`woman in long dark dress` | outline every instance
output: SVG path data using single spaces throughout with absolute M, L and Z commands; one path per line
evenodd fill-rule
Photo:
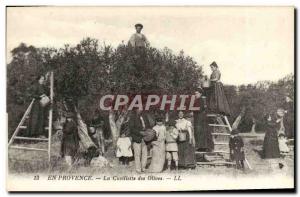
M 35 100 L 32 107 L 29 117 L 29 122 L 28 129 L 26 135 L 28 137 L 39 137 L 44 138 L 46 135 L 45 128 L 44 130 L 45 125 L 46 113 L 46 109 L 47 107 L 42 106 L 40 102 L 41 98 L 47 95 L 47 90 L 44 84 L 45 82 L 45 78 L 46 77 L 42 76 L 37 77 L 38 83 L 35 84 L 33 92 L 33 97 Z
M 263 144 L 263 158 L 268 159 L 275 158 L 279 158 L 280 156 L 280 152 L 279 148 L 278 137 L 276 127 L 276 123 L 272 119 L 271 115 L 267 115 L 265 118 L 266 131 Z
M 294 138 L 294 123 L 295 125 L 294 116 L 294 104 L 293 100 L 288 96 L 290 95 L 286 95 L 285 100 L 283 106 L 283 107 L 286 111 L 286 114 L 283 120 L 284 120 L 284 124 L 286 136 L 289 138 Z
M 71 166 L 72 165 L 74 161 L 74 157 L 75 157 L 79 148 L 79 140 L 78 129 L 76 121 L 76 118 L 74 114 L 75 113 L 69 112 L 67 113 L 66 114 L 66 122 L 64 123 L 63 130 L 63 134 L 61 148 L 61 155 L 63 159 L 64 157 L 66 161 L 69 166 Z
M 179 167 L 190 168 L 196 168 L 195 151 L 194 136 L 192 130 L 192 123 L 184 118 L 183 117 L 183 113 L 181 110 L 179 113 L 179 118 L 176 122 L 176 125 L 175 125 L 179 132 L 187 134 L 186 135 L 186 140 L 182 141 L 179 140 L 178 145 L 178 165 Z
M 194 126 L 195 146 L 196 150 L 210 152 L 214 149 L 214 145 L 212 136 L 211 132 L 211 127 L 209 127 L 209 120 L 207 116 L 207 112 L 206 97 L 203 95 L 201 90 L 196 90 L 195 93 L 196 99 L 200 100 L 199 101 L 200 109 L 199 111 L 195 111 L 193 112 L 194 120 Z
M 210 65 L 212 72 L 212 73 L 210 77 L 210 85 L 209 104 L 209 110 L 212 112 L 225 115 L 230 116 L 231 113 L 230 108 L 227 99 L 224 92 L 223 84 L 220 82 L 221 74 L 215 61 Z

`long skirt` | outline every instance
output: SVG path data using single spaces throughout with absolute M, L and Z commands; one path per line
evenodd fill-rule
M 205 111 L 201 111 L 203 112 L 198 112 L 194 113 L 194 130 L 195 142 L 195 146 L 196 150 L 200 149 L 204 151 L 210 152 L 213 151 L 214 147 L 213 138 L 212 139 L 211 128 L 208 124 L 209 124 L 207 116 Z
M 62 156 L 75 156 L 78 150 L 79 146 L 79 141 L 77 136 L 75 135 L 77 134 L 70 134 L 68 135 L 64 135 L 62 141 L 61 150 Z
M 46 107 L 41 106 L 39 100 L 35 100 L 32 107 L 31 112 L 29 116 L 29 122 L 28 129 L 26 135 L 28 137 L 37 137 L 40 135 L 45 135 L 46 133 L 44 128 L 45 124 L 46 112 Z
M 192 168 L 193 168 L 196 166 L 195 153 L 195 149 L 194 145 L 189 143 L 190 135 L 189 137 L 188 131 L 182 131 L 185 132 L 187 136 L 186 141 L 180 142 L 178 142 L 178 158 L 179 156 L 178 165 L 179 167 Z
M 209 105 L 209 110 L 215 113 L 222 114 L 229 116 L 230 116 L 231 113 L 229 105 L 227 99 L 225 95 L 223 86 L 221 82 L 213 82 L 212 85 L 210 92 L 209 98 L 209 102 L 208 107 Z
M 278 140 L 277 134 L 276 130 L 272 130 L 268 129 L 266 132 L 264 139 L 263 146 L 263 156 L 265 159 L 270 158 L 279 158 L 280 156 L 280 152 Z
M 154 172 L 152 173 L 158 172 L 162 172 L 165 162 L 165 156 L 166 152 L 165 147 L 165 142 L 163 141 L 153 141 L 152 144 L 153 148 L 152 149 L 152 156 L 151 163 L 149 167 L 149 172 Z

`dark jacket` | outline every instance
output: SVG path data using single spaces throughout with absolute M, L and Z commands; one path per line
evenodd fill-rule
M 64 124 L 63 129 L 63 137 L 62 141 L 61 150 L 62 157 L 66 155 L 67 156 L 75 156 L 79 147 L 79 139 L 77 125 L 72 119 L 72 121 L 68 121 Z
M 150 125 L 149 120 L 145 114 L 137 115 L 139 114 L 133 113 L 130 118 L 129 123 L 130 136 L 132 137 L 133 142 L 140 143 L 141 143 L 143 137 L 141 133 L 140 132 L 145 130 L 146 129 L 150 128 Z M 142 116 L 143 119 L 145 124 L 145 129 L 143 126 L 140 117 Z
M 263 157 L 267 159 L 268 158 L 279 158 L 280 156 L 280 151 L 279 146 L 277 133 L 276 128 L 276 124 L 272 122 L 268 122 L 267 124 L 266 122 L 266 131 L 263 144 Z
M 47 133 L 44 129 L 45 123 L 46 125 L 47 116 L 47 112 L 46 107 L 41 106 L 40 101 L 41 97 L 40 96 L 44 94 L 47 94 L 47 88 L 43 85 L 37 83 L 34 87 L 32 96 L 36 99 L 35 100 L 33 104 L 29 118 L 28 128 L 26 132 L 25 136 L 29 137 L 33 137 L 41 135 L 46 135 Z
M 242 149 L 244 146 L 243 140 L 242 140 L 241 136 L 234 136 L 236 137 L 231 137 L 229 141 L 230 153 L 231 153 L 230 156 L 232 160 L 244 160 L 245 158 L 244 151 L 242 151 Z

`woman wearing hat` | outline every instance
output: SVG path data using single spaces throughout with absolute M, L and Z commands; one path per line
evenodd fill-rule
M 210 66 L 212 71 L 212 73 L 210 77 L 210 82 L 211 88 L 209 97 L 209 110 L 212 112 L 216 113 L 230 116 L 230 110 L 228 102 L 224 92 L 223 84 L 220 82 L 221 74 L 216 63 L 217 62 L 212 62 Z
M 265 134 L 263 145 L 263 157 L 266 159 L 275 158 L 279 158 L 280 156 L 280 152 L 278 140 L 278 135 L 277 133 L 275 120 L 273 118 L 269 113 L 265 118 L 266 131 Z
M 63 136 L 61 148 L 61 155 L 66 161 L 69 166 L 73 166 L 72 165 L 74 161 L 74 158 L 77 153 L 79 146 L 79 139 L 77 125 L 75 119 L 74 121 L 75 115 L 75 114 L 71 112 L 67 112 L 65 115 L 66 117 L 66 121 L 64 125 L 63 126 Z

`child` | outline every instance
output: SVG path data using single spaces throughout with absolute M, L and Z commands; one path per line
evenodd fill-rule
M 170 170 L 171 168 L 171 164 L 172 158 L 175 163 L 175 168 L 177 172 L 178 168 L 178 146 L 176 141 L 178 137 L 178 131 L 175 126 L 176 122 L 177 121 L 169 121 L 168 124 L 166 135 L 166 158 L 168 166 L 167 169 Z
M 243 140 L 242 139 L 240 135 L 239 137 L 239 132 L 238 130 L 234 130 L 231 132 L 230 141 L 229 139 L 230 156 L 231 160 L 235 160 L 236 162 L 236 166 L 238 169 L 242 168 L 243 170 L 244 166 L 244 163 L 245 157 L 243 148 L 244 146 Z
M 283 133 L 280 133 L 279 136 L 278 140 L 279 146 L 280 151 L 281 155 L 285 155 L 286 154 L 290 151 L 288 146 L 287 145 L 287 139 Z
M 74 119 L 75 115 L 71 112 L 67 112 L 65 116 L 66 116 L 66 121 L 63 126 L 63 135 L 61 149 L 61 156 L 65 158 L 66 162 L 70 168 L 71 168 L 74 161 L 74 158 L 77 153 L 79 146 L 79 139 L 76 121 Z
M 276 114 L 277 118 L 276 122 L 278 137 L 279 135 L 280 134 L 285 134 L 284 118 L 285 114 L 286 113 L 284 109 L 280 108 L 278 108 Z
M 125 131 L 127 130 L 122 130 L 121 135 L 117 141 L 117 148 L 116 155 L 119 159 L 119 162 L 124 165 L 129 165 L 129 158 L 133 156 L 132 150 L 131 147 L 131 141 L 129 137 L 128 136 L 128 132 Z

